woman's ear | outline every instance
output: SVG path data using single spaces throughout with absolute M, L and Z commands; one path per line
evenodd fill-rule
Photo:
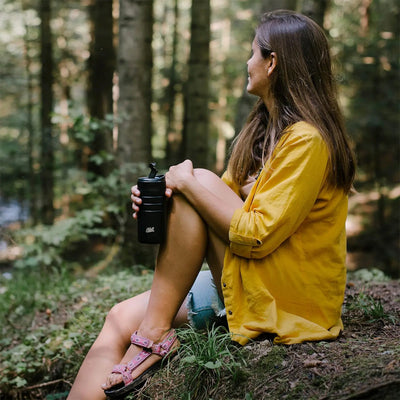
M 266 69 L 267 71 L 267 75 L 270 76 L 274 70 L 277 64 L 277 60 L 276 53 L 274 52 L 272 52 L 269 57 Z

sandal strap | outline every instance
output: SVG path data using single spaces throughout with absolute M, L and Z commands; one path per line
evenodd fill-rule
M 171 329 L 168 333 L 167 335 L 162 342 L 153 345 L 151 349 L 153 353 L 161 356 L 164 357 L 168 354 L 173 344 L 177 339 L 177 337 L 176 333 L 174 329 Z
M 143 348 L 150 349 L 153 345 L 153 341 L 152 341 L 149 339 L 138 335 L 136 330 L 131 336 L 130 340 L 132 344 L 139 346 Z
M 125 382 L 128 382 L 131 377 L 131 376 L 127 371 L 127 365 L 123 364 L 119 364 L 114 366 L 111 372 L 113 373 L 122 375 L 122 378 L 125 385 L 128 384 Z
M 122 375 L 123 381 L 125 385 L 126 385 L 132 382 L 133 380 L 132 376 L 132 372 L 145 360 L 151 355 L 151 352 L 144 350 L 141 351 L 141 352 L 130 361 L 126 364 L 119 364 L 114 366 L 112 370 L 112 373 L 117 373 Z
M 177 339 L 176 331 L 172 328 L 162 342 L 155 344 L 150 339 L 139 336 L 136 332 L 131 335 L 131 343 L 138 346 L 142 347 L 143 349 L 139 354 L 126 364 L 118 364 L 113 367 L 112 372 L 113 373 L 121 374 L 123 379 L 124 384 L 127 385 L 133 381 L 132 372 L 144 361 L 152 354 L 156 354 L 165 357 L 169 353 L 173 344 Z

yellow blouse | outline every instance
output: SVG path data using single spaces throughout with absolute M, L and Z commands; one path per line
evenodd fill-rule
M 346 248 L 345 223 L 347 212 L 347 195 L 340 189 L 334 188 L 326 182 L 329 161 L 328 149 L 319 132 L 308 123 L 298 122 L 287 128 L 270 159 L 266 164 L 244 203 L 241 209 L 236 210 L 231 221 L 229 234 L 230 244 L 226 251 L 221 282 L 229 327 L 235 341 L 244 344 L 264 332 L 276 334 L 275 343 L 291 344 L 311 340 L 335 339 L 343 327 L 341 319 L 341 307 L 343 302 L 346 276 L 345 262 Z M 239 188 L 226 172 L 222 179 L 239 195 Z

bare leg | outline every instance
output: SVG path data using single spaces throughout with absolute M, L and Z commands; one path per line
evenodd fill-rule
M 130 346 L 126 354 L 125 351 L 129 343 L 130 334 L 137 329 L 139 334 L 152 340 L 158 342 L 171 327 L 173 321 L 178 324 L 185 321 L 187 317 L 187 312 L 184 308 L 176 315 L 197 275 L 207 250 L 214 276 L 218 289 L 222 270 L 225 245 L 215 234 L 208 232 L 204 222 L 190 204 L 181 196 L 174 195 L 168 228 L 167 243 L 160 249 L 150 297 L 148 293 L 142 297 L 138 296 L 119 305 L 118 312 L 112 311 L 99 337 L 88 354 L 82 366 L 70 395 L 69 399 L 103 399 L 104 395 L 101 389 L 101 383 L 105 382 L 106 370 L 109 372 L 115 363 L 127 363 L 141 350 L 135 346 Z M 205 170 L 196 170 L 195 174 L 199 182 L 220 195 L 222 201 L 233 201 L 238 208 L 242 205 L 241 199 L 215 175 Z M 152 355 L 139 367 L 132 373 L 134 379 L 151 365 L 158 360 L 158 356 Z M 107 379 L 106 389 L 122 381 L 120 374 L 111 374 Z
M 198 214 L 182 196 L 176 194 L 172 200 L 172 204 L 169 216 L 166 244 L 161 246 L 157 260 L 148 306 L 138 330 L 139 335 L 148 338 L 156 343 L 160 341 L 170 328 L 177 312 L 187 295 L 201 267 L 204 258 L 207 242 L 207 232 L 205 224 Z M 152 355 L 136 368 L 131 376 L 135 378 L 140 375 L 153 364 L 159 360 L 159 356 Z M 128 362 L 142 350 L 138 346 L 131 345 L 122 360 L 123 364 Z M 104 388 L 109 388 L 122 381 L 122 376 L 118 374 L 111 374 L 108 378 Z
M 105 323 L 98 337 L 89 351 L 80 369 L 68 398 L 70 400 L 82 400 L 105 399 L 104 391 L 102 390 L 101 386 L 105 381 L 113 366 L 121 361 L 129 345 L 129 340 L 131 333 L 137 330 L 144 317 L 150 296 L 150 290 L 118 304 L 112 308 L 107 316 Z M 174 327 L 179 327 L 187 322 L 187 310 L 185 302 L 178 313 L 173 324 Z
M 226 248 L 229 244 L 219 237 L 215 232 L 208 228 L 208 238 L 206 254 L 206 259 L 213 276 L 220 298 L 223 299 L 221 284 L 222 268 L 223 268 L 224 258 Z M 232 205 L 237 208 L 241 208 L 243 204 L 243 200 L 231 190 L 228 186 L 224 184 L 218 176 L 205 169 L 195 169 L 194 171 L 197 180 L 219 197 L 226 204 Z

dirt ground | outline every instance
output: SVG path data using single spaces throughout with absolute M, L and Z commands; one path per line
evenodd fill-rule
M 178 374 L 179 356 L 175 357 L 170 369 L 163 369 L 147 382 L 142 391 L 129 399 L 146 400 L 250 400 L 278 399 L 323 400 L 400 400 L 400 280 L 373 281 L 355 280 L 349 279 L 347 286 L 343 312 L 344 332 L 337 340 L 330 342 L 315 342 L 288 346 L 274 345 L 268 340 L 255 341 L 243 349 L 246 363 L 236 376 L 225 370 L 217 380 L 213 377 L 202 376 L 198 383 L 199 392 L 195 395 L 188 395 L 188 388 L 185 383 L 185 372 Z M 23 389 L 15 398 L 22 399 L 65 399 L 69 388 L 69 377 L 63 377 L 57 386 L 50 386 L 46 383 Z M 57 389 L 58 395 L 51 394 Z
M 204 379 L 202 395 L 182 397 L 182 377 L 170 371 L 168 377 L 155 375 L 139 399 L 173 399 L 252 400 L 276 399 L 363 400 L 400 400 L 400 281 L 371 282 L 355 281 L 350 280 L 347 285 L 343 316 L 345 328 L 343 333 L 336 341 L 308 343 L 289 346 L 273 346 L 269 340 L 255 342 L 245 348 L 247 364 L 240 378 L 235 380 L 228 374 L 222 377 L 219 382 Z

